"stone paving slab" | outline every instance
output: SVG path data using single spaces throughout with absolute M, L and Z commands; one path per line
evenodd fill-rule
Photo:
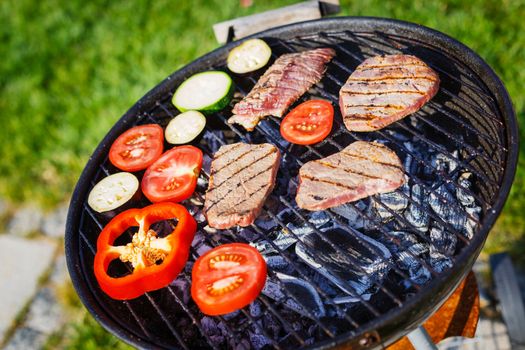
M 43 215 L 41 211 L 36 207 L 32 206 L 27 206 L 16 211 L 14 215 L 9 222 L 7 226 L 7 230 L 9 234 L 24 237 L 29 235 L 40 230 L 40 227 L 43 219 Z
M 25 326 L 45 334 L 49 335 L 56 331 L 63 324 L 63 314 L 59 303 L 54 293 L 50 287 L 45 287 L 38 292 L 31 304 L 26 319 Z
M 16 332 L 3 349 L 4 350 L 24 350 L 41 349 L 44 345 L 47 339 L 46 335 L 36 330 L 29 328 L 24 328 L 17 329 Z
M 5 235 L 0 235 L 0 279 L 2 286 L 0 289 L 0 344 L 3 340 L 6 332 L 12 324 L 18 314 L 31 298 L 35 294 L 39 279 L 50 265 L 52 261 L 56 246 L 55 243 L 44 240 L 31 240 Z
M 68 210 L 68 205 L 63 205 L 58 208 L 54 211 L 47 214 L 43 217 L 41 225 L 41 230 L 46 236 L 57 238 L 64 237 L 65 233 L 65 229 Z

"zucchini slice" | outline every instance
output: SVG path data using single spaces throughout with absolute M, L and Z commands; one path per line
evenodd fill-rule
M 191 110 L 193 111 L 187 111 L 176 116 L 169 122 L 165 130 L 165 138 L 168 143 L 173 144 L 183 144 L 188 143 L 195 139 L 202 131 L 206 124 L 206 118 L 201 112 Z
M 173 97 L 172 101 L 176 108 L 183 112 L 190 110 L 197 110 L 206 113 L 211 113 L 219 111 L 228 105 L 232 97 L 234 89 L 233 81 L 227 73 L 220 71 L 209 71 L 198 73 L 192 76 L 182 83 L 177 89 Z
M 88 204 L 95 211 L 100 213 L 110 211 L 119 207 L 129 201 L 137 191 L 139 187 L 139 182 L 136 176 L 127 172 L 121 172 L 110 175 L 104 178 L 95 185 L 89 194 L 88 199 Z
M 265 66 L 270 59 L 272 51 L 270 47 L 261 39 L 251 39 L 244 42 L 230 51 L 227 60 L 227 64 L 230 71 L 240 74 L 251 72 L 259 69 Z

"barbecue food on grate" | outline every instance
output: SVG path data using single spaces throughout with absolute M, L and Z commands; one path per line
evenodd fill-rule
M 320 81 L 328 63 L 335 54 L 335 50 L 328 48 L 322 48 L 303 52 L 287 54 L 280 56 L 258 81 L 246 97 L 235 105 L 232 111 L 234 115 L 227 122 L 231 124 L 236 123 L 242 125 L 247 131 L 252 131 L 261 119 L 270 115 L 281 117 L 288 108 L 313 85 Z
M 235 225 L 246 226 L 250 225 L 259 214 L 266 198 L 273 189 L 280 159 L 280 153 L 276 147 L 268 143 L 255 145 L 242 143 L 236 143 L 221 147 L 215 155 L 211 165 L 211 172 L 208 189 L 205 198 L 204 213 L 208 221 L 209 226 L 220 229 L 230 228 Z
M 363 198 L 374 194 L 392 191 L 404 184 L 404 173 L 401 162 L 397 155 L 387 147 L 381 144 L 373 142 L 358 141 L 351 144 L 341 151 L 325 158 L 308 162 L 301 167 L 299 172 L 300 182 L 296 197 L 296 201 L 299 207 L 310 210 L 321 210 Z
M 250 39 L 231 50 L 227 58 L 227 65 L 229 70 L 238 74 L 242 74 L 258 70 L 266 65 L 270 60 L 272 52 L 270 47 L 262 39 Z
M 282 121 L 280 127 L 280 132 L 283 138 L 289 142 L 302 145 L 308 145 L 317 143 L 325 139 L 331 132 L 333 123 L 334 109 L 332 105 L 329 101 L 321 100 L 309 100 L 302 103 L 289 112 Z
M 228 243 L 214 248 L 198 258 L 192 268 L 192 279 L 191 294 L 193 299 L 203 313 L 207 315 L 224 315 L 243 308 L 255 300 L 265 285 L 267 274 L 267 267 L 264 259 L 257 249 L 245 243 Z
M 409 55 L 390 55 L 388 56 L 376 56 L 366 60 L 356 68 L 340 91 L 339 101 L 341 111 L 346 127 L 351 131 L 372 131 L 380 129 L 418 110 L 436 94 L 439 88 L 439 76 L 420 59 Z

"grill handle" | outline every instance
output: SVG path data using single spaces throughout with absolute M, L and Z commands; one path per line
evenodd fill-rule
M 227 43 L 267 29 L 288 24 L 310 20 L 318 19 L 324 16 L 338 13 L 340 9 L 339 0 L 312 0 L 300 2 L 296 4 L 268 11 L 234 19 L 218 23 L 213 25 L 213 30 L 217 41 L 221 44 Z

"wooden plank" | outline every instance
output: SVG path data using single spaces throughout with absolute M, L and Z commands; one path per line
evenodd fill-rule
M 215 36 L 219 43 L 224 43 L 232 39 L 239 39 L 252 34 L 271 28 L 287 24 L 295 23 L 303 21 L 318 19 L 323 15 L 336 13 L 339 9 L 339 0 L 312 0 L 252 15 L 222 22 L 213 25 Z

